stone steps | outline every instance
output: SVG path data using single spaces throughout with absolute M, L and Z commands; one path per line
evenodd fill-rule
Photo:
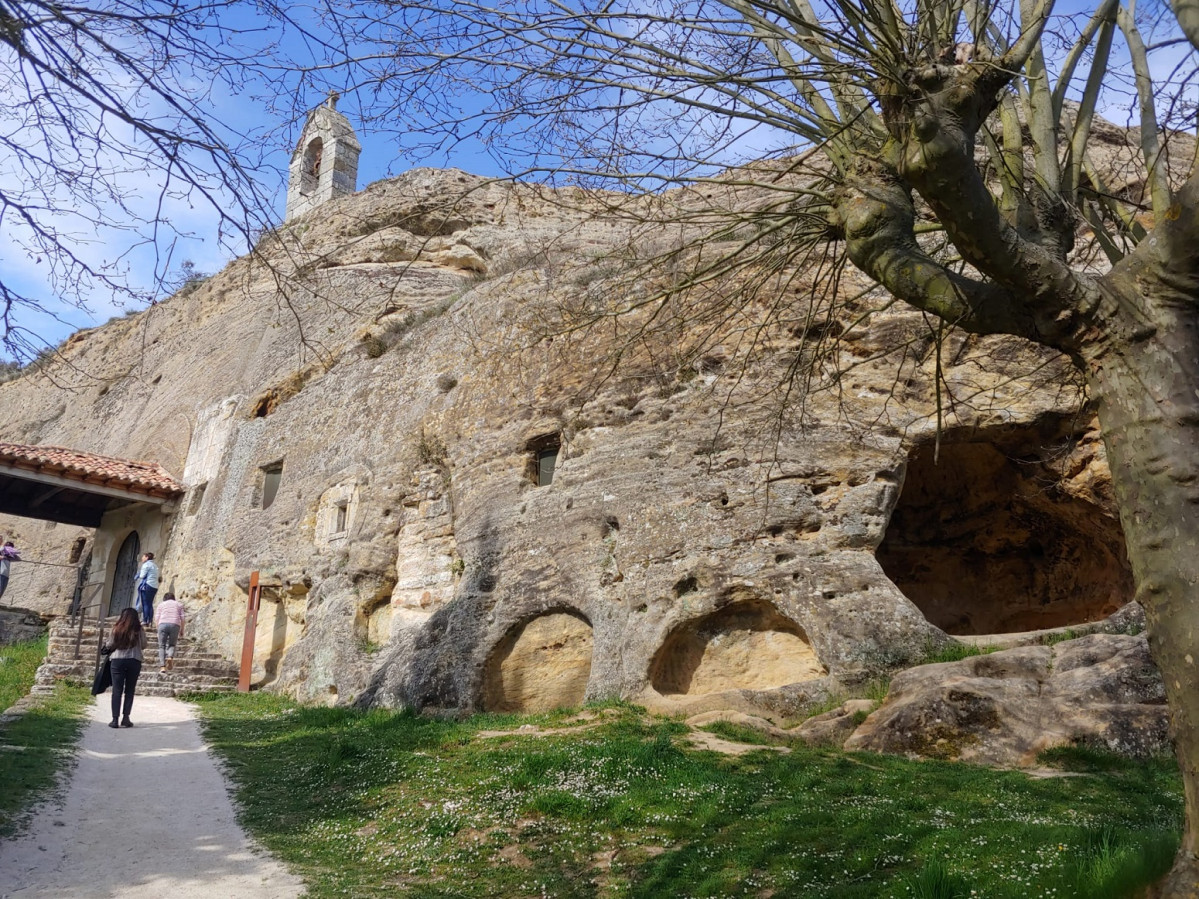
M 223 661 L 214 662 L 208 661 L 197 662 L 177 659 L 172 669 L 165 676 L 169 675 L 218 679 L 230 677 L 236 680 L 237 671 L 235 666 Z M 46 674 L 57 678 L 68 677 L 77 679 L 85 677 L 90 682 L 95 667 L 94 660 L 86 659 L 62 661 L 47 658 L 43 663 Z M 152 670 L 155 675 L 160 674 L 156 659 L 146 658 L 143 662 L 142 677 L 146 677 Z
M 137 687 L 137 695 L 174 696 L 191 692 L 231 692 L 237 689 L 238 666 L 219 654 L 206 651 L 191 639 L 180 640 L 176 648 L 173 669 L 166 673 L 159 673 L 157 659 L 157 632 L 147 629 L 147 645 Z M 58 619 L 51 623 L 47 657 L 39 667 L 31 693 L 38 695 L 52 693 L 57 682 L 66 681 L 90 685 L 94 677 L 100 630 L 94 623 L 85 624 L 80 635 L 78 623 L 65 619 Z M 105 621 L 104 634 L 109 635 L 116 618 Z M 79 641 L 79 657 L 75 658 L 77 638 Z
M 222 662 L 228 661 L 219 654 L 196 649 L 196 644 L 180 641 L 175 650 L 176 662 L 185 657 L 191 660 Z M 62 660 L 75 659 L 75 640 L 66 641 L 50 640 L 47 656 Z M 79 658 L 94 660 L 97 648 L 97 640 L 85 640 L 80 643 Z M 152 658 L 157 659 L 157 641 L 149 642 L 143 652 L 147 660 Z
M 155 682 L 144 675 L 137 681 L 136 696 L 150 696 L 173 697 L 181 696 L 191 693 L 227 693 L 236 692 L 237 686 L 236 681 L 231 684 L 223 680 L 218 681 L 198 680 L 186 682 L 164 683 Z M 43 684 L 35 683 L 30 691 L 31 695 L 48 695 L 54 692 L 56 684 Z M 92 678 L 88 678 L 89 684 Z

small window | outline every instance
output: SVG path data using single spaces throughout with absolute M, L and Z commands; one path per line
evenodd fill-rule
M 261 495 L 261 508 L 265 510 L 271 506 L 275 500 L 280 486 L 283 469 L 283 462 L 277 462 L 262 468 L 263 476 Z
M 206 483 L 195 487 L 189 500 L 186 514 L 189 516 L 195 516 L 200 510 L 206 490 Z
M 81 536 L 74 541 L 70 550 L 68 560 L 68 564 L 77 564 L 82 557 L 83 551 L 86 544 L 86 538 Z
M 341 534 L 345 532 L 347 528 L 347 505 L 344 502 L 336 507 L 336 516 L 334 534 Z
M 537 454 L 537 486 L 549 486 L 552 482 L 558 454 L 558 448 L 540 450 Z
M 527 447 L 531 454 L 528 476 L 535 485 L 541 487 L 549 486 L 553 481 L 557 460 L 561 447 L 561 437 L 557 434 L 550 434 L 530 440 Z

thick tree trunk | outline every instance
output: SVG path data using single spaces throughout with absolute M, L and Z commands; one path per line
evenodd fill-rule
M 1165 681 L 1175 744 L 1185 788 L 1186 820 L 1182 844 L 1172 873 L 1159 888 L 1161 897 L 1199 899 L 1199 304 L 1184 285 L 1163 283 L 1141 271 L 1141 277 L 1116 277 L 1107 284 L 1118 311 L 1106 324 L 1102 338 L 1082 351 L 1093 393 L 1100 403 L 1099 414 L 1139 599 L 1148 613 L 1150 649 Z
M 1196 49 L 1199 49 L 1199 0 L 1171 0 L 1171 6 L 1182 30 L 1188 39 Z
M 1154 232 L 1103 276 L 1076 270 L 1067 257 L 1069 242 L 1049 215 L 1030 236 L 1002 216 L 976 154 L 976 140 L 985 119 L 997 106 L 1014 66 L 917 66 L 878 97 L 891 138 L 878 159 L 862 164 L 840 195 L 834 222 L 842 228 L 852 261 L 906 302 L 977 333 L 1007 332 L 1066 352 L 1085 372 L 1096 400 L 1138 595 L 1148 614 L 1150 648 L 1165 680 L 1174 738 L 1185 787 L 1186 821 L 1180 853 L 1160 895 L 1174 899 L 1199 899 L 1199 174 L 1193 175 L 1164 210 L 1156 203 Z M 928 204 L 960 256 L 985 279 L 940 268 L 915 237 L 912 189 Z M 1176 9 L 1199 10 L 1199 0 L 1176 0 Z

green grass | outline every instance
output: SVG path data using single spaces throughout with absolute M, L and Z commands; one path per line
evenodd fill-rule
M 1040 640 L 1041 645 L 1053 646 L 1063 642 L 1073 640 L 1085 635 L 1090 632 L 1079 632 L 1071 628 L 1067 628 L 1066 630 L 1054 633 L 1043 635 Z
M 977 656 L 990 654 L 999 650 L 998 646 L 981 646 L 953 641 L 938 648 L 928 646 L 919 664 L 933 664 L 959 661 Z
M 725 721 L 715 721 L 699 728 L 727 740 L 740 743 L 754 745 L 778 745 L 782 743 L 790 744 L 791 740 L 778 740 L 754 728 Z
M 63 685 L 52 695 L 39 700 L 31 709 L 11 722 L 0 724 L 0 837 L 11 835 L 18 831 L 35 803 L 46 795 L 58 782 L 58 774 L 69 765 L 71 752 L 84 723 L 83 710 L 91 698 L 87 688 Z M 33 682 L 35 672 L 45 653 L 46 639 L 0 647 L 0 708 L 6 709 L 27 693 Z
M 1156 760 L 1094 775 L 1041 779 L 974 766 L 795 748 L 788 754 L 756 752 L 735 759 L 684 747 L 685 725 L 623 705 L 601 708 L 598 727 L 561 715 L 483 716 L 457 722 L 379 711 L 299 707 L 279 697 L 252 694 L 203 698 L 206 737 L 225 761 L 235 784 L 245 826 L 307 879 L 313 897 L 664 897 L 807 897 L 823 899 L 875 899 L 879 897 L 1120 897 L 1165 871 L 1178 842 L 1182 811 L 1180 781 L 1172 761 Z M 570 728 L 566 734 L 540 737 L 515 731 L 524 722 Z M 478 736 L 487 729 L 514 731 L 497 739 Z
M 33 683 L 36 671 L 46 654 L 48 637 L 44 636 L 37 639 L 0 647 L 0 713 L 9 708 L 18 700 L 27 694 Z

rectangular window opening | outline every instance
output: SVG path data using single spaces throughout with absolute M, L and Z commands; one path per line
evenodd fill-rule
M 197 514 L 201 507 L 206 490 L 207 484 L 206 482 L 195 487 L 189 500 L 186 515 L 193 516 Z
M 336 516 L 334 534 L 343 534 L 347 529 L 347 505 L 343 503 L 336 506 Z
M 552 483 L 558 455 L 558 447 L 541 450 L 537 452 L 537 486 L 548 486 Z
M 261 508 L 264 510 L 270 507 L 276 499 L 281 482 L 283 465 L 281 461 L 262 467 L 263 477 L 261 495 Z
M 527 455 L 526 478 L 536 486 L 543 487 L 551 485 L 555 476 L 557 462 L 562 446 L 561 433 L 550 433 L 533 438 L 525 444 Z

